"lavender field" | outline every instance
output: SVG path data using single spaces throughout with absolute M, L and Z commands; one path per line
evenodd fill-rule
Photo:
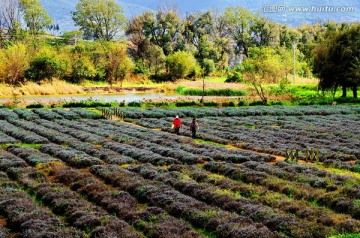
M 105 119 L 96 110 L 70 109 L 33 109 L 0 109 L 0 237 L 189 237 L 329 237 L 341 234 L 355 234 L 360 232 L 360 106 L 308 106 L 301 107 L 211 108 L 141 109 L 131 108 L 107 109 L 111 115 L 121 111 L 121 118 Z M 179 137 L 171 130 L 171 121 L 176 114 L 185 122 Z M 188 126 L 192 117 L 196 117 L 200 125 L 196 140 L 192 139 Z M 305 161 L 305 151 L 312 147 L 319 151 L 318 161 Z M 286 161 L 286 150 L 299 150 L 299 161 Z

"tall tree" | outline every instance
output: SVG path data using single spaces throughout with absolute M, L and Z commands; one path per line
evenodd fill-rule
M 20 11 L 22 14 L 27 27 L 32 35 L 36 35 L 41 31 L 45 29 L 46 27 L 52 23 L 52 21 L 51 17 L 47 14 L 46 10 L 42 7 L 41 2 L 38 0 L 19 0 L 19 5 Z
M 80 0 L 76 7 L 76 11 L 72 12 L 72 17 L 76 25 L 81 27 L 80 28 L 85 32 L 85 36 L 92 38 L 97 39 L 108 41 L 112 40 L 125 26 L 126 19 L 124 15 L 123 10 L 114 0 Z
M 165 55 L 169 55 L 175 51 L 177 47 L 178 41 L 181 37 L 180 38 L 181 27 L 180 29 L 181 23 L 179 17 L 175 11 L 158 11 L 156 15 L 156 20 L 152 26 L 152 28 L 145 30 L 152 43 L 161 47 Z M 151 27 L 151 25 L 149 24 L 146 26 Z
M 315 48 L 314 53 L 314 70 L 320 78 L 320 86 L 323 90 L 330 89 L 334 89 L 334 92 L 340 85 L 343 89 L 343 96 L 346 97 L 346 88 L 350 87 L 352 89 L 354 98 L 357 98 L 357 88 L 360 84 L 360 23 L 356 23 L 348 27 L 344 27 L 336 34 L 330 35 L 324 43 Z
M 128 36 L 131 43 L 130 49 L 132 50 L 134 58 L 137 60 L 143 58 L 145 53 L 149 47 L 150 45 L 150 39 L 148 39 L 148 35 L 150 35 L 150 32 L 145 32 L 145 30 L 149 30 L 153 27 L 145 27 L 148 25 L 152 26 L 154 24 L 155 18 L 154 20 L 154 15 L 152 12 L 148 11 L 134 17 L 128 21 L 126 28 L 125 34 Z
M 248 58 L 248 52 L 250 47 L 254 44 L 254 40 L 252 32 L 252 28 L 255 24 L 256 16 L 246 9 L 239 7 L 230 7 L 225 9 L 225 11 L 222 17 L 223 27 L 223 31 L 230 35 L 234 42 L 235 48 L 236 53 L 242 52 Z
M 20 20 L 19 5 L 18 0 L 2 0 L 0 4 L 0 28 L 2 29 L 6 29 L 8 32 L 11 37 L 20 26 Z
M 291 60 L 287 56 L 290 54 L 283 54 L 284 49 L 280 48 L 276 50 L 276 49 L 269 47 L 252 47 L 249 52 L 249 57 L 245 59 L 242 65 L 245 81 L 252 85 L 265 106 L 268 101 L 268 97 L 264 88 L 264 84 L 269 83 L 277 83 L 283 78 L 287 75 L 290 69 L 287 66 L 287 62 Z
M 254 45 L 257 46 L 272 46 L 274 47 L 279 46 L 279 29 L 280 25 L 274 22 L 272 22 L 265 18 L 259 16 L 254 18 L 254 23 L 251 27 L 251 33 L 253 37 Z
M 181 29 L 181 22 L 176 11 L 172 10 L 168 11 L 160 10 L 156 13 L 150 12 L 146 12 L 134 18 L 128 23 L 128 27 L 126 33 L 137 50 L 135 54 L 139 56 L 142 54 L 150 47 L 149 43 L 159 46 L 163 51 L 166 56 L 178 50 L 182 42 Z
M 219 60 L 221 53 L 221 44 L 217 45 L 217 37 L 215 25 L 215 20 L 211 11 L 206 12 L 202 13 L 189 14 L 183 22 L 183 33 L 184 39 L 189 48 L 194 51 L 195 56 L 201 65 L 203 66 L 206 59 L 216 62 Z
M 199 50 L 202 39 L 202 38 L 206 37 L 210 39 L 211 41 L 214 35 L 215 25 L 213 17 L 211 12 L 207 11 L 209 12 L 199 13 L 189 14 L 186 18 L 183 23 L 184 27 L 183 34 L 185 39 L 187 43 L 191 44 Z

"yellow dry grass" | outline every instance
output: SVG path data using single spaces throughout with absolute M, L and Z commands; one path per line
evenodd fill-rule
M 0 96 L 11 96 L 15 95 L 19 96 L 22 95 L 26 96 L 35 95 L 59 95 L 76 94 L 80 94 L 84 93 L 81 86 L 74 85 L 60 80 L 55 79 L 51 82 L 43 82 L 39 84 L 32 82 L 28 82 L 15 87 L 3 84 L 0 84 Z

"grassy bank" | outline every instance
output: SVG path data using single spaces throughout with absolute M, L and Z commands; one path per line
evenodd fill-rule
M 26 107 L 30 108 L 51 107 L 98 107 L 121 106 L 128 106 L 123 102 L 102 102 L 97 100 L 73 101 L 56 101 L 49 103 L 43 103 L 22 98 L 20 99 L 25 103 L 19 103 L 20 96 L 45 95 L 49 96 L 56 95 L 91 95 L 102 94 L 143 92 L 160 93 L 177 93 L 180 97 L 176 99 L 152 99 L 128 103 L 129 106 L 144 107 L 160 107 L 209 106 L 217 107 L 238 106 L 250 106 L 263 105 L 253 88 L 249 85 L 237 83 L 225 83 L 225 78 L 217 77 L 219 78 L 205 78 L 205 96 L 204 100 L 201 104 L 200 99 L 203 93 L 203 82 L 201 78 L 195 81 L 186 80 L 182 80 L 175 82 L 155 83 L 145 79 L 134 79 L 124 82 L 123 85 L 117 84 L 110 85 L 105 82 L 99 82 L 85 81 L 78 85 L 70 84 L 60 80 L 38 84 L 30 82 L 15 88 L 7 85 L 0 85 L 0 97 L 7 97 L 6 102 L 3 102 L 0 106 L 5 107 Z M 342 92 L 340 88 L 335 95 L 329 92 L 324 93 L 318 90 L 316 79 L 304 79 L 300 78 L 296 81 L 285 85 L 264 85 L 265 90 L 268 97 L 268 105 L 281 105 L 288 106 L 321 104 L 319 105 L 331 105 L 335 100 L 337 104 L 355 104 L 360 103 L 360 99 L 356 99 L 352 98 L 352 93 L 349 89 L 347 98 L 341 98 Z
M 245 96 L 248 92 L 245 90 L 237 90 L 229 88 L 221 89 L 208 89 L 203 91 L 202 89 L 194 88 L 186 88 L 183 86 L 178 86 L 175 90 L 175 92 L 181 95 L 194 96 L 200 96 L 204 95 L 205 96 Z

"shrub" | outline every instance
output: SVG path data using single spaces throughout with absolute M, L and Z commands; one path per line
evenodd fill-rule
M 44 105 L 40 104 L 41 103 L 38 103 L 34 104 L 30 104 L 25 107 L 27 108 L 44 108 Z
M 204 96 L 243 96 L 247 94 L 247 91 L 229 89 L 211 89 L 203 91 L 202 89 L 187 89 L 183 86 L 180 85 L 174 90 L 178 93 L 182 95 L 198 96 L 202 96 L 204 93 Z
M 110 103 L 95 101 L 80 101 L 78 102 L 71 102 L 63 104 L 63 108 L 81 107 L 111 107 L 111 105 Z
M 177 79 L 186 77 L 193 73 L 196 68 L 197 64 L 196 60 L 192 54 L 187 52 L 179 51 L 175 53 L 166 57 L 166 64 L 169 75 Z
M 202 66 L 204 70 L 204 74 L 207 76 L 214 72 L 215 70 L 215 64 L 213 60 L 211 59 L 204 59 L 203 64 L 202 62 Z
M 250 106 L 263 106 L 264 105 L 263 101 L 252 101 L 254 102 L 250 102 L 249 105 Z
M 129 102 L 127 105 L 127 106 L 132 107 L 141 107 L 142 106 L 141 102 L 132 101 L 134 102 Z
M 242 82 L 243 78 L 242 74 L 240 72 L 236 72 L 230 71 L 232 72 L 229 72 L 225 81 L 226 83 L 235 82 Z
M 76 58 L 72 60 L 72 71 L 70 79 L 71 82 L 76 83 L 80 83 L 82 80 L 87 79 L 92 79 L 96 76 L 97 72 L 92 62 L 86 57 L 74 57 Z
M 145 76 L 149 75 L 149 71 L 150 71 L 149 69 L 144 62 L 144 60 L 140 59 L 139 61 L 138 59 L 135 63 L 134 73 L 137 74 L 145 75 Z
M 243 82 L 243 74 L 241 72 L 242 68 L 240 66 L 236 66 L 233 70 L 229 70 L 227 73 L 227 77 L 225 81 L 226 83 L 235 82 Z
M 271 105 L 284 105 L 284 102 L 280 101 L 272 101 L 268 104 Z
M 15 119 L 19 119 L 18 115 L 13 111 L 5 109 L 0 109 L 0 119 L 2 120 Z
M 224 107 L 234 107 L 235 105 L 236 104 L 232 101 L 228 102 L 223 102 L 221 105 Z
M 24 78 L 24 73 L 29 66 L 29 54 L 27 50 L 25 45 L 21 44 L 14 44 L 5 49 L 0 51 L 0 81 L 12 84 L 18 84 L 22 82 Z
M 102 116 L 101 115 L 94 112 L 92 112 L 90 111 L 77 108 L 71 108 L 70 110 L 75 113 L 76 113 L 82 117 L 82 118 L 91 119 L 102 119 Z
M 156 75 L 151 75 L 150 78 L 152 81 L 159 83 L 162 82 L 170 81 L 173 81 L 174 79 L 171 75 L 165 74 L 154 74 Z
M 40 81 L 46 79 L 52 80 L 53 77 L 57 77 L 61 78 L 65 75 L 69 65 L 69 62 L 63 57 L 53 50 L 48 49 L 44 47 L 30 62 L 30 66 L 25 72 L 25 77 L 33 81 Z
M 204 102 L 203 105 L 206 106 L 214 106 L 215 107 L 220 105 L 216 102 Z
M 197 105 L 195 101 L 187 102 L 185 101 L 181 101 L 183 102 L 177 102 L 175 103 L 176 107 L 182 107 L 191 106 L 195 106 Z
M 241 100 L 241 101 L 238 102 L 238 106 L 249 106 L 249 102 Z

